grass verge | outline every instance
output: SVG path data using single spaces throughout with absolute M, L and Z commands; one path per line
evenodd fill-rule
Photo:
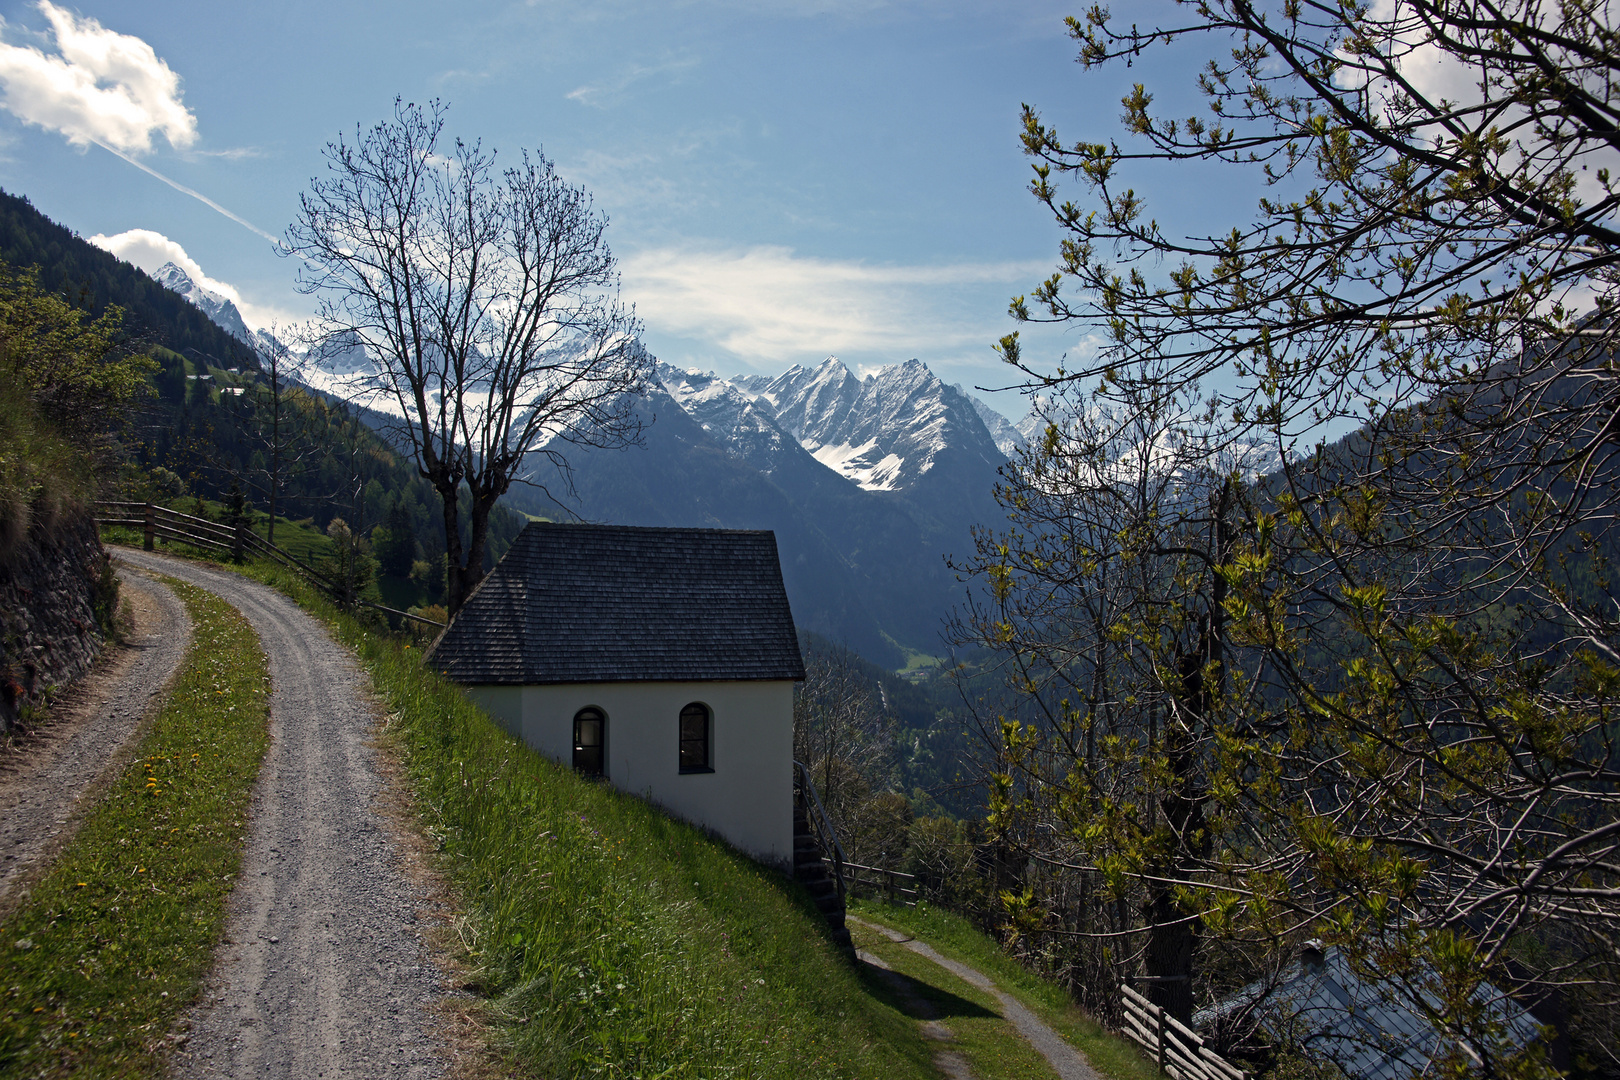
M 1001 950 L 997 943 L 959 916 L 922 903 L 913 908 L 855 899 L 850 904 L 851 914 L 898 929 L 928 944 L 946 956 L 974 968 L 994 981 L 1003 992 L 1012 995 L 1085 1055 L 1097 1071 L 1116 1080 L 1161 1080 L 1157 1070 L 1128 1039 L 1108 1032 L 1095 1019 L 1075 1005 L 1064 988 L 1029 971 Z M 967 985 L 952 981 L 952 987 Z
M 442 865 L 467 914 L 463 934 L 511 1070 L 539 1076 L 648 1077 L 883 1077 L 887 1080 L 934 1076 L 931 1049 L 878 980 L 839 957 L 806 894 L 786 879 L 641 801 L 575 775 L 516 742 L 472 706 L 455 685 L 423 668 L 419 650 L 341 614 L 281 569 L 259 566 L 253 574 L 299 599 L 359 655 L 391 713 L 387 737 L 404 763 L 424 825 L 442 851 Z
M 268 678 L 265 658 L 254 632 L 240 615 L 212 594 L 171 579 L 164 580 L 188 605 L 194 638 L 168 699 L 115 781 L 26 901 L 0 925 L 0 1075 L 40 1077 L 87 1075 L 116 1077 L 161 1076 L 165 1069 L 160 1051 L 175 1020 L 196 996 L 224 922 L 224 908 L 240 863 L 244 813 L 268 740 Z

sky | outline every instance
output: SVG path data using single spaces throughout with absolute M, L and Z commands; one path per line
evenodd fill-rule
M 1034 103 L 1067 140 L 1118 138 L 1121 95 L 1149 77 L 1180 94 L 1191 74 L 1171 51 L 1154 57 L 1155 69 L 1082 71 L 1061 20 L 1081 5 L 1040 0 L 733 0 L 502 2 L 347 4 L 337 0 L 239 4 L 98 0 L 76 4 L 0 2 L 0 188 L 27 196 L 43 213 L 149 271 L 173 259 L 205 285 L 233 298 L 252 327 L 299 322 L 314 306 L 296 287 L 296 264 L 274 250 L 330 140 L 388 117 L 395 99 L 449 102 L 449 133 L 493 147 L 507 161 L 523 149 L 544 151 L 564 178 L 592 192 L 650 349 L 661 361 L 726 374 L 776 373 L 835 354 L 860 374 L 916 356 L 947 381 L 974 387 L 1012 420 L 1026 411 L 991 346 L 1013 328 L 1006 304 L 1053 271 L 1060 232 L 1026 189 L 1031 169 L 1018 144 L 1020 104 Z M 1149 199 L 1195 219 L 1249 198 L 1218 178 L 1143 177 Z M 1088 343 L 1075 329 L 1039 328 L 1024 330 L 1026 358 L 1049 366 Z

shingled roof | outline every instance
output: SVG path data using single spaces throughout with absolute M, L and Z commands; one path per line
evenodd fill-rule
M 804 679 L 804 670 L 772 532 L 530 523 L 466 603 L 430 653 L 434 666 L 466 684 L 534 684 L 591 682 Z

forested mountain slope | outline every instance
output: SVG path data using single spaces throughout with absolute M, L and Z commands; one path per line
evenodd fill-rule
M 111 304 L 124 309 L 126 330 L 141 339 L 189 356 L 196 352 L 218 367 L 257 366 L 257 359 L 247 347 L 209 319 L 205 313 L 136 268 L 88 242 L 39 212 L 27 198 L 0 191 L 0 261 L 22 270 L 37 266 L 42 289 L 61 295 L 93 317 L 98 316 Z

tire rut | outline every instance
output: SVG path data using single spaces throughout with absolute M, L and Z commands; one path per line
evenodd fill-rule
M 385 786 L 370 739 L 375 717 L 368 680 L 347 650 L 289 598 L 240 576 L 152 553 L 120 549 L 118 558 L 194 583 L 215 593 L 241 611 L 255 629 L 269 658 L 271 742 L 255 789 L 239 881 L 231 900 L 226 932 L 200 1004 L 192 1010 L 187 1044 L 175 1057 L 176 1072 L 199 1077 L 314 1078 L 393 1076 L 430 1079 L 447 1071 L 446 1047 L 430 1031 L 430 1009 L 447 991 L 423 941 L 422 898 L 408 878 L 384 813 Z

